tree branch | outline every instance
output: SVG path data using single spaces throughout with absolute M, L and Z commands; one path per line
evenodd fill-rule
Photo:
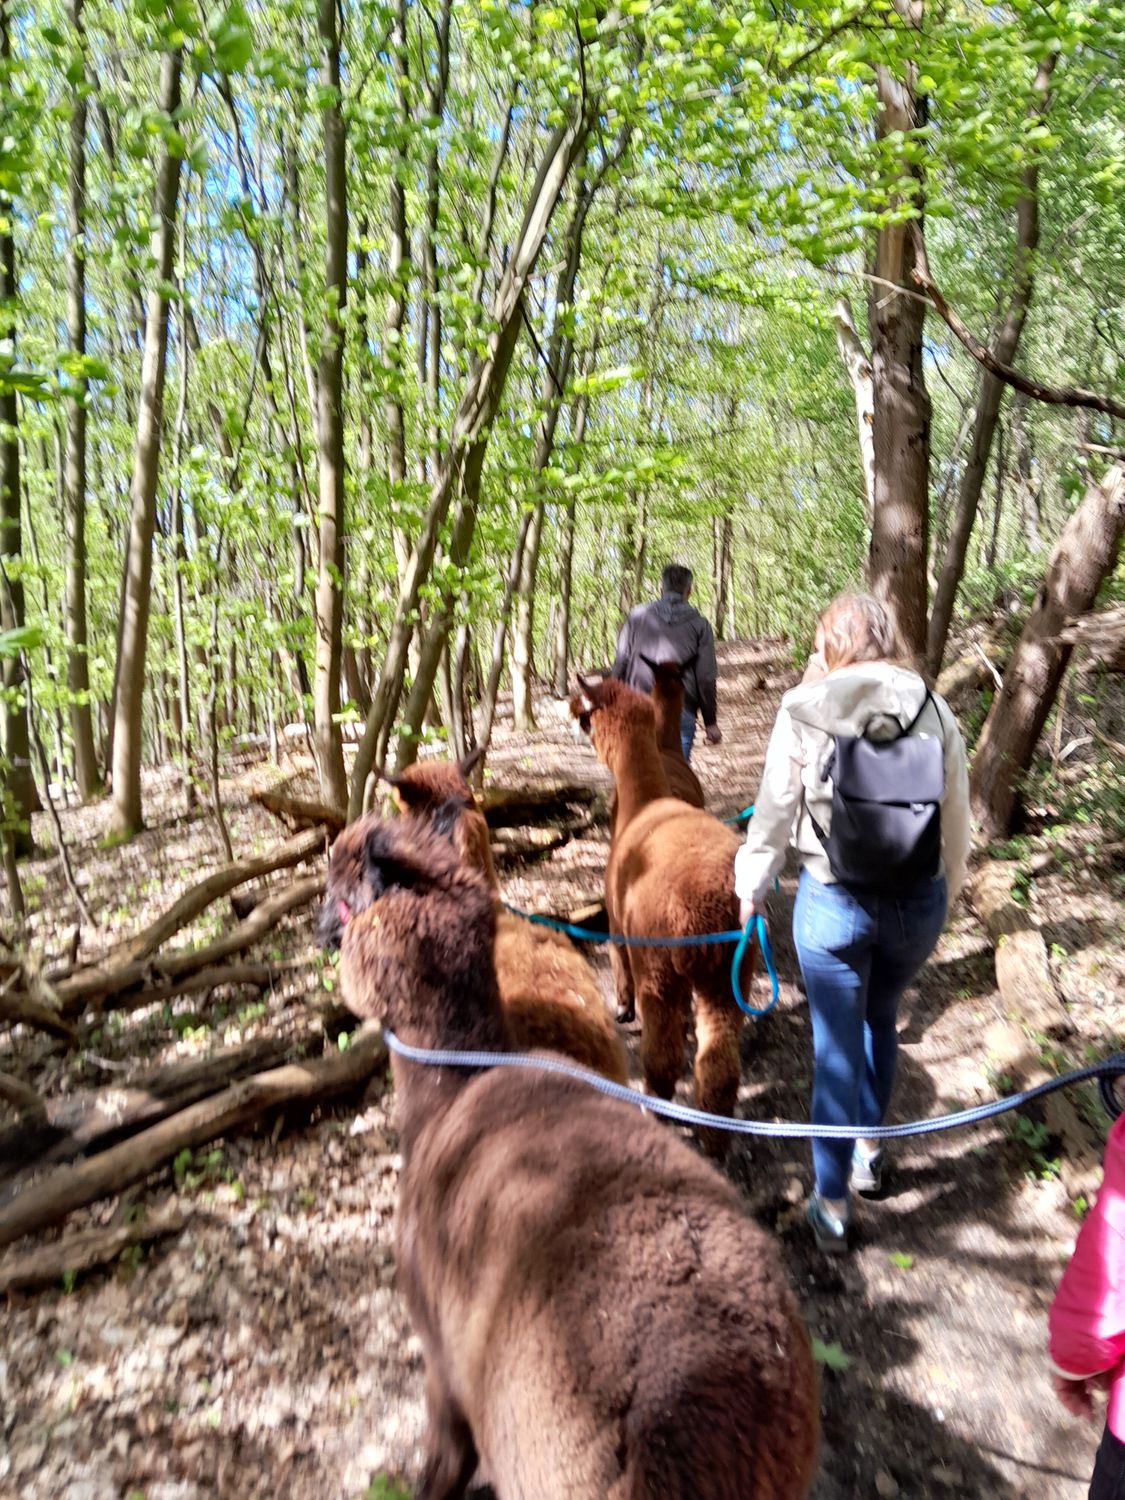
M 916 262 L 912 273 L 915 281 L 927 294 L 931 305 L 972 357 L 1004 383 L 1043 403 L 1095 410 L 1125 421 L 1125 404 L 1109 396 L 1079 387 L 1052 387 L 1034 379 L 1000 361 L 989 348 L 973 335 L 947 301 L 932 279 L 921 230 L 916 222 L 911 225 L 916 247 Z

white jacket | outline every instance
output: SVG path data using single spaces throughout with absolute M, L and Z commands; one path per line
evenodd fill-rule
M 760 787 L 745 844 L 738 852 L 735 865 L 736 893 L 760 907 L 770 883 L 783 867 L 788 844 L 792 841 L 809 873 L 822 883 L 834 883 L 827 856 L 812 825 L 813 817 L 827 833 L 830 829 L 832 788 L 824 773 L 837 734 L 869 733 L 872 739 L 893 738 L 916 716 L 924 701 L 927 687 L 918 674 L 887 662 L 854 664 L 785 693 L 769 743 Z M 941 736 L 944 750 L 945 791 L 941 805 L 941 858 L 951 903 L 964 881 L 971 836 L 965 744 L 951 711 L 940 696 L 933 692 L 912 733 Z

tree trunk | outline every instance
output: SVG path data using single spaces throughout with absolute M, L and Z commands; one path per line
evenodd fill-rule
M 988 715 L 973 761 L 970 785 L 973 811 L 988 839 L 1007 835 L 1016 806 L 1018 782 L 1028 769 L 1073 647 L 1058 640 L 1068 618 L 1085 613 L 1093 606 L 1102 581 L 1114 570 L 1125 525 L 1125 464 L 1117 462 L 1099 483 L 1091 486 L 1052 550 L 1046 577 L 1004 675 L 1003 684 Z
M 397 0 L 389 48 L 394 59 L 396 103 L 400 143 L 390 172 L 387 271 L 389 294 L 384 330 L 383 355 L 388 367 L 388 390 L 384 405 L 387 451 L 387 470 L 395 551 L 400 587 L 406 575 L 410 553 L 410 539 L 399 518 L 405 490 L 407 461 L 402 386 L 405 365 L 403 333 L 410 276 L 409 235 L 406 210 L 407 136 L 411 125 L 408 99 L 407 0 Z
M 66 487 L 66 573 L 64 615 L 67 644 L 67 685 L 71 698 L 69 716 L 78 788 L 83 800 L 100 793 L 102 784 L 94 740 L 89 687 L 86 582 L 87 559 L 85 535 L 86 499 L 86 407 L 87 381 L 84 373 L 72 376 L 73 392 L 67 400 Z M 87 111 L 84 81 L 80 79 L 73 93 L 70 134 L 68 209 L 67 294 L 68 335 L 71 354 L 81 361 L 86 351 L 85 227 L 86 216 L 85 141 Z M 71 27 L 84 71 L 81 0 L 70 0 Z
M 129 838 L 143 826 L 141 797 L 142 719 L 151 588 L 152 554 L 166 359 L 169 299 L 166 293 L 172 278 L 175 212 L 182 159 L 162 145 L 156 183 L 151 254 L 156 267 L 153 285 L 149 288 L 131 495 L 131 518 L 127 549 L 127 569 L 113 746 L 113 805 L 109 827 L 111 833 Z M 176 48 L 162 58 L 159 109 L 169 117 L 180 107 L 182 52 Z
M 314 702 L 314 727 L 321 791 L 325 801 L 343 808 L 348 796 L 339 723 L 342 638 L 344 547 L 343 313 L 347 290 L 347 218 L 345 140 L 340 88 L 340 61 L 336 0 L 319 0 L 319 29 L 323 49 L 321 80 L 325 100 L 323 114 L 327 218 L 325 287 L 327 308 L 317 383 L 319 463 L 319 528 L 320 552 L 316 598 L 316 644 Z
M 732 550 L 733 546 L 733 522 L 731 514 L 727 513 L 715 519 L 717 561 L 715 605 L 715 637 L 718 642 L 733 636 Z
M 841 296 L 835 301 L 833 313 L 838 348 L 853 389 L 864 486 L 865 514 L 869 533 L 873 525 L 874 503 L 874 474 L 875 468 L 873 430 L 874 390 L 872 365 L 856 330 L 850 300 Z
M 896 628 L 900 649 L 906 656 L 924 656 L 926 633 L 930 404 L 925 382 L 922 353 L 925 304 L 914 295 L 890 293 L 885 285 L 875 284 L 869 303 L 869 324 L 872 341 L 874 501 L 868 571 L 870 590 L 886 604 Z M 879 103 L 876 133 L 883 138 L 895 132 L 909 133 L 925 124 L 925 102 L 915 94 L 917 64 L 908 63 L 903 77 L 896 77 L 885 64 L 876 68 Z M 879 280 L 913 291 L 914 240 L 909 223 L 895 223 L 877 231 L 874 271 Z M 895 7 L 908 28 L 921 28 L 923 0 L 895 0 Z M 901 174 L 918 184 L 911 198 L 920 215 L 923 201 L 920 169 L 904 160 Z
M 7 631 L 25 624 L 24 589 L 19 567 L 22 546 L 20 462 L 16 390 L 3 381 L 0 385 L 0 562 L 4 575 L 4 585 L 0 592 L 0 627 Z M 40 807 L 32 770 L 28 705 L 21 687 L 24 679 L 23 652 L 14 652 L 3 659 L 0 677 L 5 694 L 2 717 L 5 790 L 11 805 L 0 813 L 0 822 L 14 817 L 29 826 L 10 830 L 12 858 L 31 851 L 29 816 Z M 0 372 L 15 362 L 17 284 L 13 226 L 14 208 L 8 193 L 0 191 L 0 334 L 0 349 L 6 341 L 8 351 L 0 356 Z M 0 70 L 6 85 L 12 74 L 9 6 L 0 0 Z M 13 907 L 19 898 L 18 880 L 12 888 Z
M 1027 549 L 1033 554 L 1042 551 L 1043 543 L 1040 528 L 1042 522 L 1041 507 L 1041 486 L 1036 475 L 1030 440 L 1026 425 L 1028 397 L 1018 391 L 1013 397 L 1011 409 L 1011 425 L 1021 517 Z
M 554 211 L 589 128 L 589 115 L 581 114 L 557 128 L 546 149 L 517 242 L 493 301 L 491 334 L 487 354 L 473 363 L 457 412 L 448 444 L 400 591 L 381 675 L 356 758 L 349 803 L 349 816 L 355 818 L 363 807 L 366 782 L 377 754 L 385 749 L 402 691 L 408 648 L 421 589 L 429 575 L 441 528 L 456 493 L 461 492 L 474 505 L 487 444 L 498 409 L 519 331 L 523 296 L 538 259 Z
M 954 522 L 937 587 L 927 635 L 926 662 L 932 675 L 940 671 L 954 605 L 979 504 L 1005 386 L 995 374 L 985 370 L 969 454 L 963 473 Z M 1017 231 L 1012 295 L 1001 327 L 993 345 L 993 353 L 1002 364 L 1012 364 L 1031 302 L 1034 274 L 1034 261 L 1039 241 L 1038 160 L 1034 160 L 1024 171 L 1020 198 L 1017 205 Z M 1031 125 L 1040 124 L 1049 107 L 1049 83 L 1056 59 L 1054 53 L 1039 64 L 1035 80 Z
M 1006 473 L 1006 451 L 1004 430 L 1001 426 L 997 440 L 997 452 L 995 470 L 995 491 L 991 533 L 985 557 L 985 566 L 990 570 L 995 567 L 998 548 Z
M 556 694 L 561 698 L 567 695 L 569 681 L 573 556 L 576 520 L 576 503 L 572 496 L 566 503 L 558 553 L 559 585 L 554 654 L 554 685 Z M 571 409 L 570 445 L 576 455 L 580 453 L 588 420 L 589 396 L 584 390 L 575 400 Z M 589 374 L 596 364 L 600 333 L 596 330 L 590 349 L 583 363 L 584 374 Z

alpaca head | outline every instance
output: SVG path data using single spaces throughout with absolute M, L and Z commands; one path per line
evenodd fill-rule
M 571 714 L 591 739 L 599 759 L 617 774 L 619 764 L 624 764 L 632 749 L 640 745 L 655 745 L 655 717 L 652 699 L 612 677 L 600 680 L 577 675 L 579 690 L 571 699 Z
M 494 922 L 492 892 L 480 873 L 465 866 L 449 834 L 462 806 L 452 803 L 445 828 L 440 812 L 431 819 L 366 817 L 346 827 L 335 842 L 330 858 L 320 935 L 327 945 L 341 947 L 341 990 L 345 1002 L 355 1014 L 396 1023 L 408 1018 L 424 1023 L 426 1010 L 450 1014 L 454 1002 L 494 988 L 492 961 Z
M 484 874 L 495 884 L 487 824 L 474 796 L 469 780 L 484 751 L 479 748 L 456 763 L 440 760 L 418 761 L 398 774 L 379 773 L 391 787 L 394 803 L 403 816 L 429 822 L 451 837 L 466 864 Z
M 659 689 L 663 694 L 682 693 L 685 670 L 685 666 L 673 660 L 657 662 L 640 652 L 640 658 L 651 673 L 653 680 L 654 693 Z

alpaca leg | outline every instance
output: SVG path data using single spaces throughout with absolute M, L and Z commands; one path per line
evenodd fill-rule
M 743 1018 L 728 997 L 718 1000 L 706 995 L 697 995 L 696 1020 L 697 1048 L 695 1075 L 697 1104 L 700 1110 L 733 1117 L 740 1081 L 740 1046 Z M 699 1133 L 700 1143 L 709 1155 L 721 1159 L 729 1147 L 731 1138 L 728 1131 L 701 1129 Z
M 617 944 L 610 944 L 610 959 L 614 982 L 616 999 L 616 1020 L 623 1024 L 633 1021 L 635 1014 L 635 1000 L 633 979 L 627 954 Z
M 428 1455 L 415 1500 L 462 1500 L 478 1465 L 478 1456 L 468 1424 L 431 1365 L 427 1372 L 427 1403 L 429 1419 Z
M 683 1072 L 685 1042 L 690 1010 L 690 992 L 670 969 L 644 974 L 637 986 L 637 1001 L 642 1024 L 641 1059 L 646 1085 L 658 1098 L 670 1099 Z

